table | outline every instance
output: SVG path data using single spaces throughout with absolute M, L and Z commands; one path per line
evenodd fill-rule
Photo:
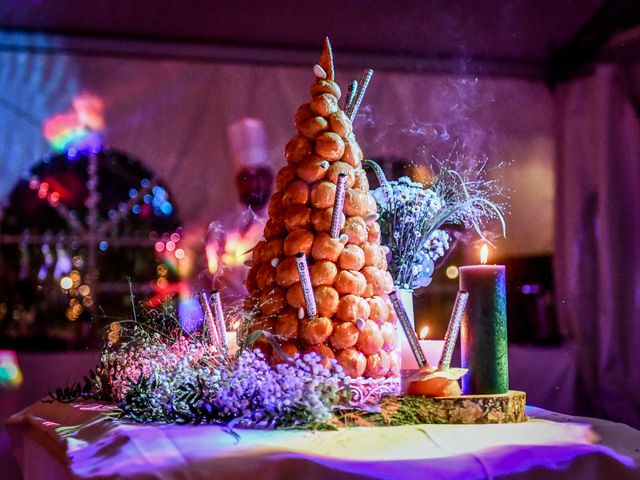
M 294 430 L 282 431 L 262 431 L 238 430 L 239 440 L 217 426 L 141 425 L 111 418 L 113 406 L 80 400 L 71 404 L 37 402 L 11 417 L 6 426 L 13 448 L 26 480 L 37 478 L 73 478 L 260 479 L 376 479 L 391 478 L 414 479 L 433 478 L 444 479 L 507 478 L 511 479 L 556 478 L 585 479 L 595 478 L 640 479 L 640 432 L 624 425 L 596 419 L 570 417 L 528 406 L 527 413 L 530 418 L 526 423 L 506 425 L 422 425 L 397 427 L 357 428 L 320 432 Z

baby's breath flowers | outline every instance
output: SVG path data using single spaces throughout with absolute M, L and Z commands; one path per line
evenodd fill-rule
M 196 334 L 185 334 L 171 312 L 160 316 L 147 312 L 146 320 L 120 322 L 118 338 L 109 338 L 102 356 L 101 371 L 105 372 L 105 381 L 112 401 L 118 403 L 123 417 L 139 422 L 218 423 L 234 426 L 257 428 L 320 428 L 331 423 L 334 407 L 347 403 L 348 379 L 335 361 L 327 369 L 317 354 L 297 355 L 280 364 L 271 365 L 259 350 L 252 350 L 249 344 L 233 360 L 211 346 L 204 336 Z
M 341 403 L 348 381 L 339 365 L 333 361 L 331 370 L 322 365 L 320 356 L 314 353 L 293 357 L 290 362 L 281 363 L 273 367 L 268 364 L 260 351 L 244 350 L 238 359 L 234 369 L 222 373 L 218 388 L 212 403 L 221 413 L 223 417 L 232 420 L 235 425 L 260 428 L 284 428 L 318 426 L 330 423 L 333 415 L 333 408 Z

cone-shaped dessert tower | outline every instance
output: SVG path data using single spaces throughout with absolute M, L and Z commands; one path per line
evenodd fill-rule
M 319 65 L 314 66 L 315 79 L 310 88 L 311 101 L 300 106 L 295 115 L 296 134 L 285 147 L 286 164 L 276 175 L 276 190 L 269 203 L 269 218 L 264 231 L 264 240 L 258 243 L 253 251 L 252 264 L 246 283 L 250 295 L 245 305 L 257 313 L 252 328 L 271 331 L 286 354 L 316 352 L 326 358 L 335 358 L 350 377 L 389 378 L 399 374 L 399 357 L 396 344 L 396 318 L 387 296 L 394 286 L 388 271 L 385 253 L 380 244 L 380 228 L 376 221 L 376 203 L 369 191 L 369 184 L 362 166 L 363 154 L 354 136 L 350 119 L 338 104 L 342 93 L 335 82 L 331 47 L 327 38 Z M 274 350 L 273 361 L 279 361 L 278 355 Z

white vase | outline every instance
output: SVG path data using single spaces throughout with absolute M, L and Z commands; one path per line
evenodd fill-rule
M 418 365 L 413 354 L 404 331 L 398 323 L 398 336 L 400 348 L 401 362 L 401 370 L 413 370 L 418 369 Z M 414 291 L 410 289 L 398 289 L 399 297 L 404 307 L 413 329 L 415 332 L 415 324 L 413 299 Z
M 397 326 L 400 350 L 401 371 L 408 375 L 420 368 L 412 351 L 402 327 L 398 324 Z M 418 343 L 424 355 L 428 365 L 433 367 L 438 365 L 444 345 L 444 340 L 424 339 L 419 339 Z M 399 297 L 407 313 L 413 331 L 416 332 L 413 300 L 414 290 L 399 290 Z

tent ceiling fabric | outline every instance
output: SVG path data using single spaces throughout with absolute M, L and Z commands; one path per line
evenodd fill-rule
M 603 4 L 604 0 L 476 0 L 398 0 L 394 1 L 338 0 L 307 1 L 289 0 L 272 1 L 244 0 L 213 2 L 174 0 L 158 0 L 153 2 L 124 0 L 96 0 L 89 2 L 74 0 L 58 0 L 51 2 L 36 0 L 6 0 L 0 3 L 0 27 L 85 35 L 212 43 L 257 47 L 305 49 L 317 49 L 325 35 L 329 35 L 336 49 L 346 52 L 433 57 L 469 57 L 536 62 L 547 61 L 555 51 L 566 45 Z

